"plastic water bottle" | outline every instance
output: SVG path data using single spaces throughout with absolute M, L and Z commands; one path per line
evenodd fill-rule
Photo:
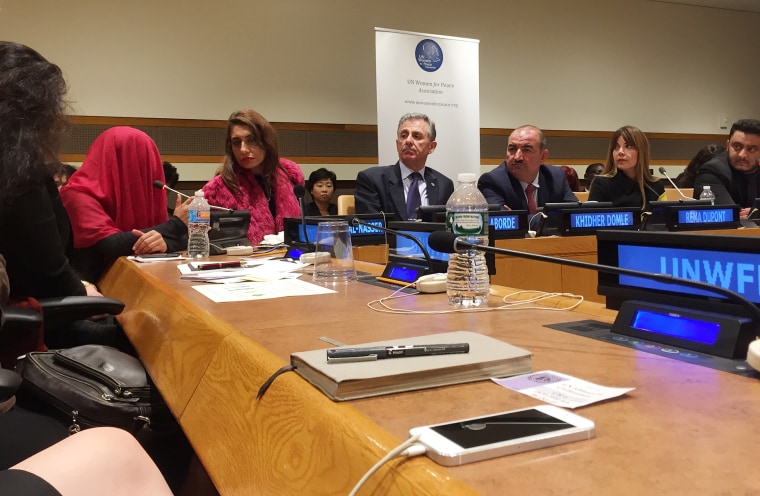
M 188 214 L 188 257 L 193 258 L 205 258 L 209 256 L 209 249 L 210 251 L 208 232 L 210 229 L 210 208 L 201 189 L 195 192 L 194 198 L 189 207 Z
M 715 195 L 712 191 L 710 185 L 704 185 L 699 198 L 701 200 L 710 200 L 712 206 L 715 204 Z
M 476 185 L 476 175 L 472 173 L 460 173 L 457 178 L 459 185 L 446 203 L 446 217 L 447 229 L 472 244 L 488 245 L 488 204 Z M 484 253 L 476 250 L 468 250 L 462 253 L 452 253 L 449 260 L 447 275 L 447 295 L 450 304 L 459 307 L 475 307 L 487 304 L 489 295 L 489 277 Z

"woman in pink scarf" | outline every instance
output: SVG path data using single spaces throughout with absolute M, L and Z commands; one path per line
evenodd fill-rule
M 287 217 L 300 217 L 300 207 L 292 188 L 305 182 L 303 173 L 296 163 L 279 157 L 276 132 L 268 121 L 258 113 L 251 109 L 234 112 L 229 118 L 225 142 L 225 159 L 216 176 L 203 187 L 204 194 L 209 204 L 239 210 L 248 210 L 251 214 L 251 221 L 248 232 L 248 238 L 253 245 L 260 244 L 265 235 L 276 234 L 283 230 L 283 219 Z
M 157 146 L 146 133 L 130 127 L 114 127 L 105 131 L 93 142 L 82 165 L 61 190 L 60 194 L 71 222 L 74 240 L 74 251 L 71 258 L 72 264 L 88 280 L 96 281 L 112 261 L 120 256 L 183 250 L 187 248 L 187 202 L 176 209 L 175 214 L 169 219 L 165 192 L 153 186 L 155 180 L 164 181 L 163 165 Z

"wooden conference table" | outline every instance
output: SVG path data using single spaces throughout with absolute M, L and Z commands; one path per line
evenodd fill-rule
M 532 351 L 534 371 L 550 369 L 608 386 L 637 388 L 624 397 L 577 410 L 597 424 L 597 438 L 447 469 L 423 457 L 390 462 L 370 479 L 359 495 L 483 495 L 694 494 L 735 495 L 760 494 L 760 481 L 755 475 L 760 442 L 760 381 L 708 369 L 547 328 L 543 325 L 593 318 L 610 322 L 615 313 L 588 302 L 575 312 L 536 309 L 448 314 L 386 314 L 368 309 L 367 302 L 390 294 L 387 289 L 354 281 L 331 294 L 236 303 L 213 303 L 192 288 L 195 283 L 180 281 L 174 262 L 139 265 L 121 258 L 99 284 L 104 293 L 127 303 L 121 322 L 221 495 L 345 495 L 373 464 L 407 437 L 408 428 L 536 405 L 539 401 L 485 381 L 338 403 L 332 402 L 293 372 L 280 376 L 260 401 L 255 398 L 259 385 L 288 361 L 291 352 L 331 347 L 318 339 L 321 335 L 350 344 L 459 330 L 479 331 Z M 395 307 L 422 310 L 448 309 L 445 294 L 413 296 L 392 302 Z

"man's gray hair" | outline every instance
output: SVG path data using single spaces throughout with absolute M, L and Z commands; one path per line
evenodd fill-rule
M 404 114 L 400 119 L 397 128 L 397 133 L 401 127 L 404 122 L 411 120 L 423 120 L 428 124 L 429 128 L 429 137 L 430 141 L 435 141 L 436 135 L 436 129 L 435 124 L 426 114 L 420 113 L 415 113 L 413 112 Z

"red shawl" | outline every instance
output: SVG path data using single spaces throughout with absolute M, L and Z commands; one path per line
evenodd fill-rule
M 147 134 L 131 127 L 114 127 L 105 131 L 93 142 L 82 165 L 61 190 L 60 195 L 71 221 L 75 248 L 83 248 L 91 246 L 113 234 L 156 226 L 168 220 L 166 193 L 152 184 L 156 180 L 164 181 L 162 161 L 157 146 Z

